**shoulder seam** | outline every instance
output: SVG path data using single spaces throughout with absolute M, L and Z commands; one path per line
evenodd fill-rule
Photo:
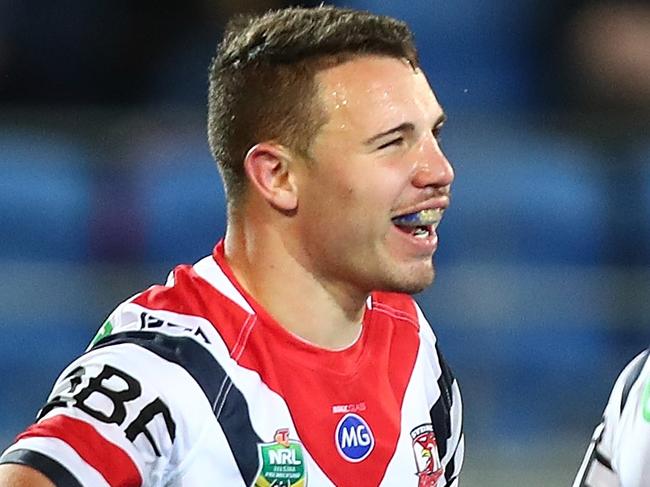
M 380 302 L 374 302 L 373 310 L 377 311 L 397 319 L 409 322 L 411 324 L 419 331 L 420 327 L 418 320 L 406 312 Z

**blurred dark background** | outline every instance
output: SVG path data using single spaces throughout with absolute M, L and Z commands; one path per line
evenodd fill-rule
M 466 410 L 466 487 L 569 485 L 613 383 L 625 363 L 650 343 L 650 8 L 641 1 L 477 0 L 355 0 L 338 3 L 404 18 L 414 30 L 423 66 L 449 116 L 442 143 L 457 171 L 452 206 L 440 228 L 437 283 L 419 298 L 462 384 Z M 205 138 L 207 70 L 225 20 L 236 12 L 265 10 L 290 4 L 279 0 L 229 1 L 0 0 L 0 264 L 4 276 L 0 284 L 0 450 L 31 421 L 61 369 L 85 347 L 110 311 L 128 296 L 164 279 L 173 265 L 195 261 L 208 253 L 225 228 L 224 195 Z

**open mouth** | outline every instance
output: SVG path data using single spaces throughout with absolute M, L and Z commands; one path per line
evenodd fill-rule
M 402 231 L 420 239 L 425 239 L 433 235 L 442 217 L 443 210 L 439 209 L 427 209 L 399 216 L 392 219 L 393 224 L 397 226 Z

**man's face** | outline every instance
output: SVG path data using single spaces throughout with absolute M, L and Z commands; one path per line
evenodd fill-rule
M 321 72 L 316 77 L 327 120 L 313 140 L 310 151 L 313 162 L 297 173 L 299 191 L 297 217 L 300 244 L 316 277 L 355 292 L 367 293 L 377 289 L 413 293 L 422 290 L 432 282 L 434 275 L 432 257 L 438 242 L 434 224 L 413 228 L 395 225 L 394 217 L 432 208 L 437 220 L 449 203 L 450 185 L 454 177 L 452 168 L 442 152 L 436 137 L 444 118 L 443 111 L 423 74 L 415 70 L 405 61 L 387 57 L 363 56 Z

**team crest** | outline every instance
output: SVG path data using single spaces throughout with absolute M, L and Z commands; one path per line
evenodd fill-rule
M 285 428 L 276 431 L 273 442 L 257 444 L 259 464 L 260 465 L 253 487 L 306 487 L 306 472 L 301 442 L 289 439 L 289 430 Z
M 418 487 L 435 487 L 439 479 L 444 473 L 439 457 L 437 443 L 432 424 L 423 424 L 411 430 L 412 444 L 415 456 L 416 467 L 417 471 L 416 474 L 419 478 Z

